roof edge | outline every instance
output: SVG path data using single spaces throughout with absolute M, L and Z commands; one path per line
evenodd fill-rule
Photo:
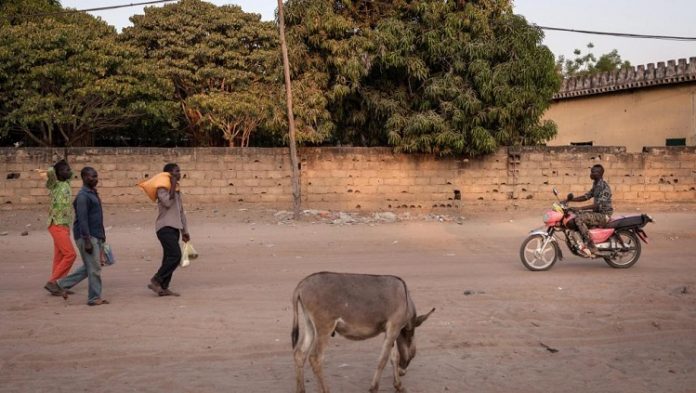
M 696 82 L 696 57 L 689 57 L 688 63 L 686 58 L 664 62 L 652 63 L 600 73 L 590 76 L 573 77 L 563 79 L 560 91 L 552 96 L 553 100 L 560 100 L 632 89 L 689 82 Z

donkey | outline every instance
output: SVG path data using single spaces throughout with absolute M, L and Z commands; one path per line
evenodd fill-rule
M 322 366 L 323 354 L 329 338 L 337 333 L 350 340 L 362 340 L 374 337 L 381 333 L 386 333 L 376 371 L 372 379 L 369 392 L 377 392 L 380 378 L 389 356 L 392 364 L 394 379 L 393 385 L 397 392 L 403 392 L 400 379 L 416 353 L 414 337 L 415 328 L 421 325 L 435 310 L 434 307 L 429 313 L 418 316 L 405 282 L 397 276 L 319 272 L 308 276 L 299 282 L 292 296 L 293 310 L 292 343 L 296 372 L 296 393 L 305 393 L 304 376 L 304 367 L 308 353 L 311 366 L 318 381 L 318 385 L 320 393 L 329 393 L 323 374 Z M 303 321 L 302 338 L 298 324 L 298 304 L 302 306 Z

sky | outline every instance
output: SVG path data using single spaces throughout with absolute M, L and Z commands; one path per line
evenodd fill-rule
M 514 0 L 514 12 L 524 16 L 528 22 L 543 26 L 627 33 L 696 37 L 696 24 L 693 19 L 696 14 L 696 0 L 582 0 Z M 550 31 L 546 31 L 544 42 L 556 56 L 563 55 L 567 58 L 574 58 L 573 49 L 586 50 L 586 46 L 590 41 L 595 45 L 592 51 L 597 57 L 616 48 L 624 61 L 628 60 L 634 65 L 653 63 L 674 59 L 696 57 L 696 41 L 683 42 L 646 39 L 633 39 Z M 261 14 L 263 20 L 273 20 L 278 0 L 207 0 L 217 5 L 232 4 L 240 5 L 244 11 Z M 129 19 L 132 14 L 143 14 L 143 6 L 93 12 L 118 29 L 131 25 Z M 62 6 L 80 9 L 134 3 L 143 0 L 61 0 Z

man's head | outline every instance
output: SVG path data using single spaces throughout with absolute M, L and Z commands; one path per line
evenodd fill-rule
M 64 160 L 60 160 L 53 165 L 54 170 L 56 174 L 57 180 L 62 181 L 69 180 L 72 176 L 71 168 L 68 163 Z
M 169 173 L 170 173 L 172 177 L 176 178 L 176 180 L 180 180 L 181 176 L 180 170 L 179 166 L 175 163 L 168 163 L 164 166 L 163 171 Z
M 97 172 L 94 168 L 90 167 L 84 167 L 81 171 L 81 176 L 84 185 L 92 189 L 96 187 L 98 183 L 98 176 Z
M 599 164 L 595 164 L 591 169 L 590 177 L 594 182 L 603 178 L 604 170 L 603 166 Z

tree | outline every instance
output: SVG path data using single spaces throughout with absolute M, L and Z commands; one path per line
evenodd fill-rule
M 600 72 L 611 71 L 624 68 L 631 68 L 631 62 L 622 60 L 616 49 L 613 49 L 611 52 L 601 55 L 595 64 L 593 70 L 596 72 Z
M 602 55 L 598 58 L 591 52 L 595 45 L 591 42 L 587 44 L 587 53 L 583 54 L 580 49 L 574 49 L 575 60 L 566 59 L 563 55 L 559 56 L 556 62 L 556 66 L 559 71 L 565 77 L 588 76 L 607 71 L 611 71 L 631 67 L 630 61 L 623 61 L 617 50 L 615 49 L 608 53 Z
M 213 92 L 198 94 L 191 96 L 185 100 L 186 107 L 196 111 L 200 117 L 198 121 L 201 127 L 217 129 L 221 132 L 224 139 L 230 147 L 248 147 L 251 135 L 257 128 L 260 122 L 269 117 L 268 113 L 271 103 L 265 102 L 263 93 L 252 91 L 235 91 L 231 92 L 217 91 Z
M 27 22 L 34 22 L 42 20 L 43 16 L 30 16 L 37 14 L 42 14 L 60 11 L 62 10 L 60 1 L 56 0 L 0 0 L 0 27 L 6 25 L 15 25 Z
M 111 26 L 86 14 L 74 13 L 63 15 L 58 19 L 48 17 L 38 22 L 28 22 L 0 29 L 0 92 L 0 134 L 19 133 L 33 143 L 44 146 L 92 145 L 94 133 L 122 128 L 135 119 L 151 116 L 166 116 L 166 103 L 161 102 L 159 92 L 166 88 L 166 82 L 152 77 L 154 73 L 149 65 L 142 62 L 134 49 L 116 42 L 116 32 Z
M 180 115 L 187 123 L 187 130 L 195 145 L 216 145 L 222 143 L 246 146 L 256 129 L 274 121 L 274 106 L 280 104 L 277 40 L 273 23 L 260 21 L 260 15 L 243 12 L 240 7 L 231 5 L 219 7 L 200 0 L 183 0 L 175 4 L 146 8 L 144 14 L 131 17 L 134 26 L 124 29 L 120 39 L 139 48 L 143 57 L 158 66 L 158 74 L 172 82 L 173 88 L 169 93 L 169 99 L 181 107 Z
M 489 153 L 502 145 L 543 143 L 555 134 L 555 124 L 539 120 L 561 82 L 555 72 L 553 54 L 541 44 L 542 32 L 514 14 L 509 0 L 451 1 L 428 0 L 392 1 L 289 0 L 287 4 L 289 34 L 292 38 L 294 79 L 301 81 L 314 80 L 318 86 L 308 95 L 321 97 L 312 99 L 318 115 L 308 120 L 300 110 L 297 114 L 304 127 L 315 124 L 314 134 L 323 137 L 321 130 L 335 130 L 332 136 L 325 136 L 323 140 L 336 143 L 368 146 L 390 144 L 398 151 L 472 155 Z

